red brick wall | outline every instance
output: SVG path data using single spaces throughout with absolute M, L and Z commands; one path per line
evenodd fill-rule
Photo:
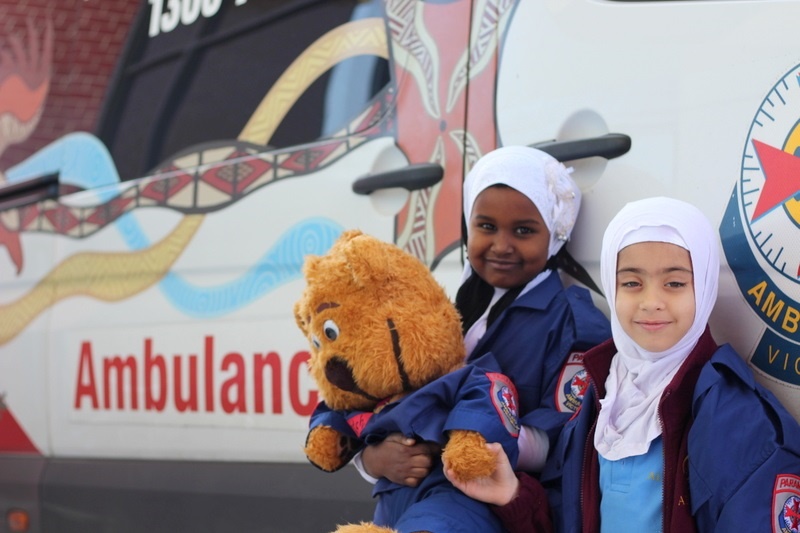
M 0 156 L 0 171 L 15 164 L 52 141 L 72 131 L 94 131 L 107 86 L 127 37 L 128 30 L 140 6 L 147 8 L 147 0 L 0 0 L 0 50 L 11 51 L 10 35 L 19 35 L 27 49 L 29 36 L 28 19 L 34 23 L 40 47 L 44 37 L 47 20 L 52 22 L 54 33 L 52 74 L 43 117 L 27 141 L 9 146 Z

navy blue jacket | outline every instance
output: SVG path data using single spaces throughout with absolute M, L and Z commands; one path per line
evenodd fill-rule
M 359 440 L 364 444 L 380 442 L 390 434 L 399 432 L 419 440 L 433 441 L 445 446 L 448 431 L 457 429 L 478 431 L 490 442 L 500 442 L 512 461 L 516 462 L 517 452 L 516 440 L 519 431 L 517 398 L 510 380 L 499 372 L 498 366 L 490 354 L 469 365 L 441 377 L 398 401 L 389 404 L 377 413 L 356 411 L 332 411 L 322 402 L 312 416 L 311 429 L 319 425 L 331 426 L 340 433 Z M 440 461 L 417 488 L 395 484 L 385 478 L 380 478 L 372 493 L 380 497 L 375 514 L 375 523 L 402 531 L 476 531 L 502 531 L 499 521 L 486 506 L 465 496 L 444 477 L 442 466 Z
M 800 522 L 800 426 L 768 390 L 756 382 L 745 361 L 728 345 L 718 347 L 707 330 L 665 391 L 658 408 L 662 423 L 665 460 L 664 475 L 664 532 L 758 531 L 796 531 Z M 584 361 L 591 381 L 591 387 L 578 414 L 567 424 L 542 476 L 556 530 L 574 533 L 599 531 L 599 463 L 593 443 L 594 427 L 611 360 L 616 352 L 614 344 L 610 341 L 587 353 Z M 525 478 L 521 498 L 496 511 L 510 531 L 549 530 L 529 508 L 535 498 L 541 499 L 541 486 L 531 478 Z
M 521 425 L 537 427 L 547 432 L 553 445 L 563 424 L 570 418 L 581 399 L 574 397 L 578 390 L 583 393 L 581 354 L 611 337 L 609 319 L 593 304 L 589 290 L 576 286 L 564 287 L 557 272 L 553 272 L 546 280 L 511 303 L 487 330 L 471 354 L 469 362 L 490 351 L 497 360 L 503 373 L 512 378 L 519 394 Z

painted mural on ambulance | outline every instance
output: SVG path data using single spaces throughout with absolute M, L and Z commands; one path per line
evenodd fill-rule
M 146 171 L 141 179 L 128 180 L 114 155 L 113 144 L 85 131 L 66 134 L 3 172 L 6 182 L 15 183 L 57 172 L 61 189 L 71 194 L 4 211 L 0 217 L 0 242 L 17 276 L 25 276 L 26 268 L 36 279 L 29 289 L 0 305 L 0 346 L 12 342 L 44 313 L 76 300 L 112 303 L 114 309 L 135 298 L 154 298 L 188 320 L 222 320 L 269 300 L 268 296 L 298 277 L 304 255 L 324 253 L 346 225 L 359 226 L 364 216 L 342 220 L 335 196 L 325 210 L 314 198 L 290 220 L 261 233 L 260 249 L 244 254 L 251 262 L 220 282 L 191 272 L 202 269 L 206 261 L 194 262 L 226 231 L 231 240 L 248 239 L 248 225 L 259 224 L 259 208 L 252 198 L 268 198 L 276 184 L 341 172 L 342 160 L 353 161 L 355 152 L 381 149 L 377 160 L 389 153 L 404 164 L 431 161 L 444 167 L 444 178 L 439 185 L 412 192 L 394 216 L 379 219 L 370 232 L 391 240 L 435 268 L 444 256 L 460 249 L 460 184 L 464 168 L 497 145 L 492 113 L 500 41 L 516 1 L 479 2 L 476 17 L 469 2 L 427 3 L 397 0 L 363 4 L 363 14 L 324 33 L 296 57 L 252 110 L 235 139 L 203 141 L 177 151 Z M 116 413 L 116 422 L 143 421 L 142 414 L 172 413 L 283 414 L 283 396 L 296 419 L 287 426 L 300 428 L 317 397 L 297 372 L 306 352 L 251 349 L 216 337 L 211 324 L 188 336 L 182 348 L 145 329 L 123 342 L 96 329 L 69 338 L 69 361 L 60 363 L 72 377 L 68 399 L 75 420 L 109 422 L 103 413 Z M 313 85 L 326 75 L 327 98 L 336 98 L 337 76 L 346 75 L 348 60 L 367 56 L 388 62 L 387 82 L 338 128 L 310 142 L 275 149 L 274 137 Z M 46 103 L 53 37 L 50 29 L 41 36 L 32 31 L 28 43 L 14 42 L 14 56 L 4 63 L 3 88 L 9 93 L 27 76 L 31 97 L 10 99 L 8 115 L 18 122 L 5 129 L 4 142 L 17 142 L 34 129 Z M 162 4 L 149 2 L 142 9 L 152 8 L 146 30 L 150 39 L 177 32 L 216 15 L 210 10 L 185 23 Z M 43 273 L 26 260 L 30 241 L 40 244 L 42 238 L 56 239 L 62 257 Z M 275 396 L 259 384 L 269 372 L 289 381 Z M 38 54 L 34 70 L 25 71 L 25 53 Z M 465 128 L 468 109 L 479 109 L 470 132 Z M 339 187 L 338 195 L 353 195 L 349 187 Z M 13 386 L 8 387 L 9 406 L 14 406 Z M 272 395 L 271 406 L 264 406 L 264 395 Z M 359 176 L 349 175 L 338 181 L 350 182 Z M 255 425 L 275 425 L 274 418 Z M 245 1 L 227 9 L 233 14 Z M 473 91 L 467 103 L 467 81 Z M 181 419 L 168 415 L 165 424 Z M 458 43 L 474 43 L 468 50 Z M 376 168 L 366 164 L 363 174 Z
M 499 145 L 581 145 L 564 158 L 583 194 L 581 213 L 568 250 L 589 275 L 564 282 L 597 280 L 603 228 L 626 202 L 659 194 L 694 202 L 719 228 L 724 256 L 718 304 L 710 320 L 716 341 L 730 344 L 800 420 L 800 66 L 792 55 L 800 2 L 748 2 L 445 0 L 102 0 L 0 0 L 0 496 L 2 511 L 25 507 L 65 532 L 78 516 L 104 526 L 117 509 L 120 520 L 185 513 L 170 531 L 203 529 L 210 507 L 228 497 L 238 498 L 262 479 L 280 479 L 280 495 L 260 486 L 247 512 L 253 524 L 286 519 L 297 532 L 295 508 L 314 505 L 319 523 L 334 524 L 347 504 L 362 504 L 347 520 L 372 516 L 370 489 L 359 477 L 313 478 L 302 450 L 310 411 L 320 398 L 306 372 L 307 344 L 295 326 L 291 307 L 301 290 L 303 256 L 324 253 L 343 229 L 355 228 L 397 244 L 425 262 L 452 295 L 459 286 L 462 265 L 460 187 L 465 174 L 479 157 Z M 416 189 L 356 190 L 363 176 L 373 178 L 438 164 L 442 180 Z M 572 357 L 560 376 L 555 398 L 562 408 L 575 409 L 588 386 L 580 359 Z M 138 507 L 127 485 L 141 473 L 150 503 L 173 502 L 168 510 Z M 628 138 L 628 147 L 610 157 L 584 148 L 613 134 Z M 58 176 L 41 196 L 5 195 Z M 196 492 L 195 474 L 208 481 L 209 492 Z M 94 487 L 72 462 L 91 469 Z M 797 480 L 788 480 L 781 494 L 793 495 Z

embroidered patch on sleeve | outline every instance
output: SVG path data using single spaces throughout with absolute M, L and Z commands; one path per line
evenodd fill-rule
M 360 438 L 363 431 L 365 427 L 371 418 L 373 413 L 363 412 L 361 413 L 354 413 L 347 417 L 347 422 L 348 424 L 357 436 Z
M 779 474 L 776 478 L 773 494 L 773 533 L 796 533 L 800 532 L 800 477 L 789 474 Z
M 555 404 L 558 411 L 564 413 L 570 412 L 574 413 L 581 404 L 585 395 L 589 382 L 583 364 L 584 352 L 572 352 L 563 366 L 555 393 L 556 395 Z
M 516 388 L 509 378 L 503 374 L 488 372 L 486 375 L 491 383 L 491 398 L 494 406 L 500 416 L 507 431 L 513 436 L 518 437 L 520 428 L 518 417 L 519 413 Z

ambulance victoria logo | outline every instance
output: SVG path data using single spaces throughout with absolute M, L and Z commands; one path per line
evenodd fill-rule
M 784 75 L 770 90 L 755 113 L 743 152 L 739 179 L 726 210 L 720 229 L 723 247 L 728 263 L 747 302 L 766 327 L 753 352 L 751 363 L 773 378 L 791 385 L 800 386 L 800 228 L 800 64 Z
M 512 435 L 517 436 L 519 433 L 519 428 L 517 398 L 517 392 L 512 382 L 505 375 L 490 372 L 486 374 L 491 383 L 491 398 L 494 406 L 500 416 L 507 431 Z
M 781 531 L 795 533 L 800 530 L 800 499 L 794 496 L 792 496 L 785 501 L 780 512 L 779 519 L 782 527 Z
M 559 412 L 565 413 L 570 412 L 574 413 L 580 407 L 589 385 L 588 377 L 583 364 L 583 352 L 572 352 L 563 367 L 559 378 L 555 401 L 556 406 Z
M 772 530 L 777 533 L 796 533 L 800 532 L 800 477 L 788 474 L 782 474 L 777 477 L 775 484 L 773 495 L 773 500 L 774 526 Z

